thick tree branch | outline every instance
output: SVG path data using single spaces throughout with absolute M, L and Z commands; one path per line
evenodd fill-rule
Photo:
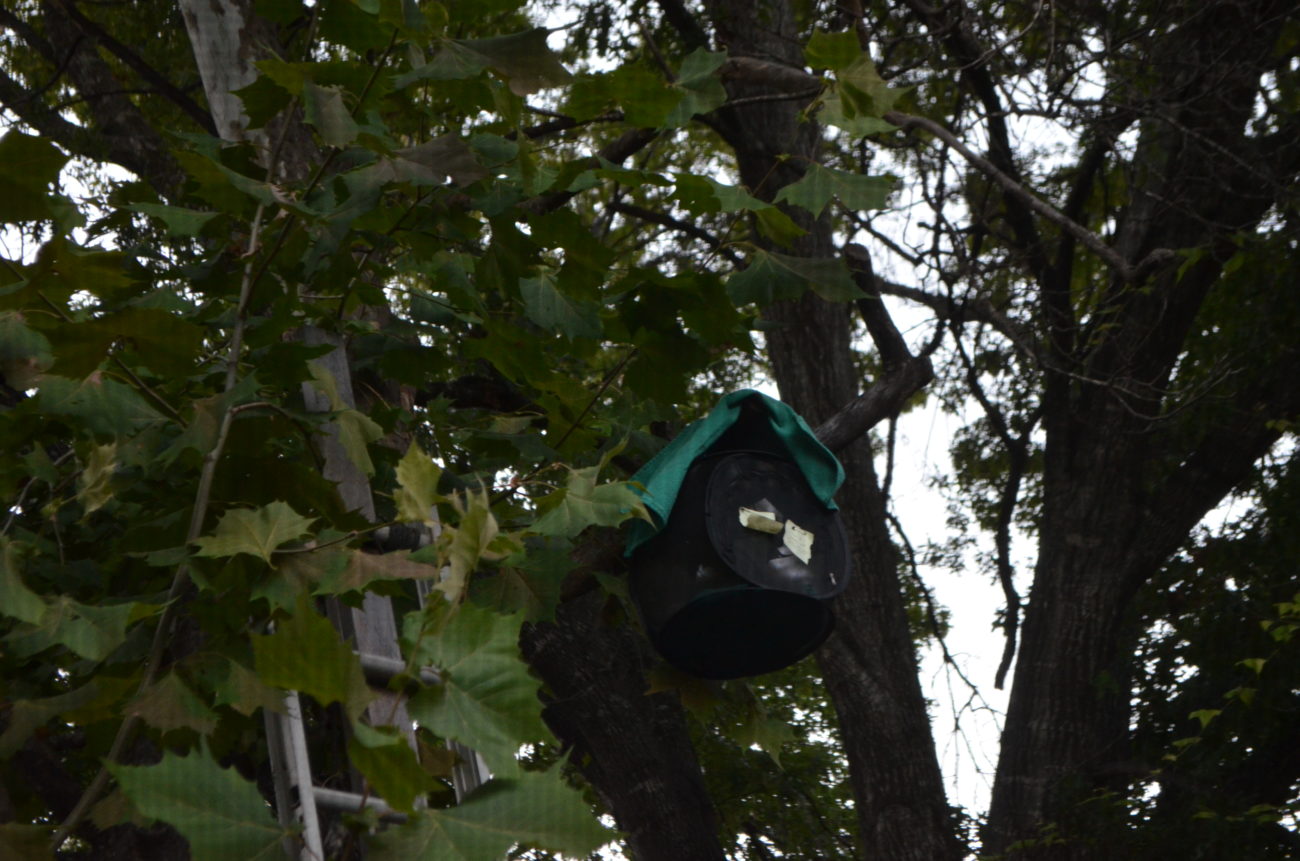
M 884 305 L 877 288 L 870 255 L 864 247 L 855 243 L 845 247 L 844 255 L 856 284 L 867 297 L 857 300 L 856 305 L 879 352 L 886 373 L 904 364 L 911 356 L 907 345 Z
M 908 0 L 908 4 L 916 14 L 925 21 L 933 37 L 947 45 L 964 80 L 984 108 L 989 144 L 989 156 L 992 164 L 1019 187 L 1020 178 L 1013 156 L 1006 121 L 1006 114 L 987 63 L 998 52 L 998 48 L 984 49 L 971 31 L 967 22 L 971 16 L 961 2 L 945 4 L 941 9 L 931 6 L 923 0 Z M 1026 201 L 1004 186 L 1007 196 L 1007 217 L 1015 234 L 1017 244 L 1028 259 L 1031 270 L 1040 283 L 1044 283 L 1049 271 L 1048 262 L 1036 224 L 1025 206 Z
M 184 175 L 160 132 L 154 128 L 130 98 L 117 92 L 121 86 L 108 66 L 69 19 L 47 2 L 41 5 L 47 38 L 57 55 L 68 58 L 66 74 L 84 99 L 93 123 L 94 133 L 76 135 L 69 143 L 80 143 L 75 152 L 97 158 L 108 158 L 147 180 L 162 197 L 172 196 L 183 180 Z
M 685 3 L 680 0 L 658 0 L 658 4 L 663 12 L 665 18 L 674 28 L 682 38 L 689 52 L 699 48 L 709 48 L 709 37 L 694 15 L 687 9 Z
M 933 379 L 933 369 L 929 357 L 915 357 L 875 382 L 864 392 L 816 428 L 815 433 L 818 439 L 832 451 L 838 451 L 860 437 L 881 420 L 897 413 L 910 397 Z
M 88 36 L 102 45 L 136 73 L 159 93 L 165 96 L 210 135 L 217 135 L 210 115 L 195 103 L 190 97 L 131 49 L 120 42 L 95 22 L 84 16 L 71 0 L 54 0 L 55 4 Z

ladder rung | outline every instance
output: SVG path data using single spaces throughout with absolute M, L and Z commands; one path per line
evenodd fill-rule
M 373 654 L 357 653 L 363 670 L 370 682 L 377 686 L 386 686 L 393 677 L 405 671 L 407 667 L 403 661 L 393 658 Z M 419 670 L 419 676 L 422 682 L 429 685 L 441 684 L 440 677 L 434 668 L 426 667 Z
M 317 806 L 328 809 L 343 812 L 358 812 L 363 806 L 376 810 L 382 818 L 393 822 L 404 823 L 407 818 L 406 814 L 394 810 L 382 798 L 313 785 L 312 790 Z

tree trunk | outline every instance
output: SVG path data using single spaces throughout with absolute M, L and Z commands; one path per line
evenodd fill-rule
M 960 858 L 961 851 L 947 807 L 898 577 L 898 557 L 888 532 L 884 499 L 873 467 L 870 440 L 863 438 L 839 452 L 848 479 L 837 497 L 848 530 L 856 573 L 845 594 L 836 600 L 837 629 L 817 656 L 838 717 L 854 790 L 863 857 L 923 861 Z M 858 394 L 859 380 L 852 361 L 850 306 L 831 304 L 810 293 L 796 301 L 777 303 L 763 313 L 779 326 L 767 334 L 768 352 L 781 396 L 815 426 L 833 415 Z M 758 196 L 769 201 L 780 188 L 800 178 L 805 162 L 817 160 L 820 126 L 799 116 L 800 103 L 782 100 L 720 111 L 719 129 L 735 151 L 742 181 Z M 790 7 L 783 2 L 754 3 L 714 0 L 706 4 L 719 40 L 731 56 L 754 57 L 802 69 L 803 61 Z M 796 241 L 794 253 L 812 258 L 836 255 L 828 224 L 791 209 L 790 214 L 808 233 Z M 764 94 L 763 87 L 732 80 L 729 93 L 732 98 Z
M 620 828 L 627 834 L 631 856 L 640 861 L 720 861 L 725 857 L 719 842 L 713 807 L 706 791 L 680 704 L 673 693 L 648 694 L 644 669 L 652 661 L 643 638 L 626 624 L 613 625 L 601 617 L 607 596 L 598 589 L 561 606 L 555 623 L 537 623 L 524 632 L 521 642 L 526 659 L 547 683 L 550 698 L 543 716 L 614 815 Z

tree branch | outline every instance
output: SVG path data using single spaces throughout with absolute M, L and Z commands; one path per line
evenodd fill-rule
M 191 98 L 128 47 L 121 43 L 98 24 L 85 17 L 70 0 L 54 0 L 55 4 L 89 37 L 101 44 L 158 91 L 175 104 L 207 133 L 216 136 L 216 130 L 210 115 L 196 104 Z
M 933 369 L 929 357 L 922 356 L 910 358 L 896 369 L 876 381 L 864 392 L 816 428 L 815 435 L 830 451 L 838 451 L 860 437 L 881 420 L 897 413 L 910 397 L 933 379 Z
M 738 267 L 742 267 L 744 263 L 743 259 L 714 235 L 693 224 L 672 217 L 665 214 L 630 204 L 612 202 L 609 207 L 611 211 L 637 218 L 682 232 L 703 242 Z
M 845 246 L 844 255 L 855 283 L 867 296 L 856 301 L 856 305 L 879 352 L 886 372 L 904 364 L 912 357 L 907 345 L 884 305 L 878 290 L 870 256 L 864 246 L 854 243 Z
M 1131 265 L 1101 238 L 1033 194 L 1017 181 L 1003 172 L 988 159 L 971 150 L 944 127 L 927 118 L 890 111 L 883 116 L 885 120 L 905 130 L 921 129 L 938 138 L 965 158 L 968 162 L 1004 188 L 1007 193 L 1041 216 L 1062 228 L 1114 269 L 1121 280 L 1131 283 L 1139 280 L 1155 268 L 1174 259 L 1177 253 L 1170 249 L 1158 248 L 1149 253 L 1143 260 Z

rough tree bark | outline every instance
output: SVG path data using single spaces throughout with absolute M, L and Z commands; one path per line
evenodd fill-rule
M 863 857 L 898 859 L 956 859 L 961 851 L 949 816 L 898 577 L 898 560 L 885 517 L 885 502 L 873 465 L 870 441 L 860 437 L 839 452 L 848 479 L 837 498 L 847 524 L 857 575 L 837 604 L 837 630 L 817 656 L 838 718 L 852 777 Z M 862 383 L 853 367 L 849 306 L 827 303 L 811 293 L 797 301 L 778 303 L 764 313 L 780 326 L 768 333 L 767 348 L 781 397 L 815 424 L 831 419 L 856 397 Z M 770 200 L 784 186 L 799 179 L 806 163 L 817 160 L 821 126 L 798 115 L 803 103 L 790 99 L 721 110 L 715 126 L 735 152 L 741 180 L 759 197 Z M 752 58 L 801 71 L 804 61 L 790 6 L 782 0 L 758 3 L 711 0 L 706 5 L 719 44 L 733 58 Z M 813 221 L 793 209 L 790 213 L 808 233 L 796 241 L 794 252 L 811 258 L 837 255 L 827 220 Z M 738 73 L 727 82 L 731 99 L 781 92 Z
M 1095 346 L 1085 344 L 1067 297 L 1075 250 L 1067 239 L 1039 279 L 1045 318 L 1053 322 L 1044 415 L 1046 434 L 1043 516 L 1038 555 L 984 843 L 985 851 L 1005 852 L 1018 841 L 1033 840 L 1048 823 L 1062 825 L 1071 836 L 1063 845 L 1026 846 L 1025 857 L 1076 859 L 1101 857 L 1088 838 L 1077 802 L 1105 786 L 1115 764 L 1127 755 L 1130 655 L 1139 633 L 1129 616 L 1132 599 L 1205 514 L 1243 478 L 1279 435 L 1267 427 L 1267 416 L 1294 409 L 1298 395 L 1278 377 L 1300 371 L 1295 352 L 1277 369 L 1231 395 L 1217 425 L 1200 430 L 1188 446 L 1185 429 L 1158 413 L 1173 406 L 1167 389 L 1194 319 L 1232 251 L 1231 234 L 1256 227 L 1274 197 L 1268 175 L 1251 165 L 1275 164 L 1281 177 L 1297 163 L 1294 141 L 1265 141 L 1266 157 L 1250 139 L 1247 123 L 1259 76 L 1258 58 L 1270 51 L 1284 5 L 1220 3 L 1201 8 L 1153 46 L 1149 54 L 1158 91 L 1125 94 L 1176 115 L 1176 122 L 1144 121 L 1133 166 L 1135 194 L 1118 227 L 1114 248 L 1131 264 L 1158 248 L 1211 248 L 1211 255 L 1184 274 L 1166 266 L 1144 290 L 1115 276 L 1107 290 L 1112 332 Z M 1259 410 L 1261 403 L 1272 403 L 1278 412 Z

